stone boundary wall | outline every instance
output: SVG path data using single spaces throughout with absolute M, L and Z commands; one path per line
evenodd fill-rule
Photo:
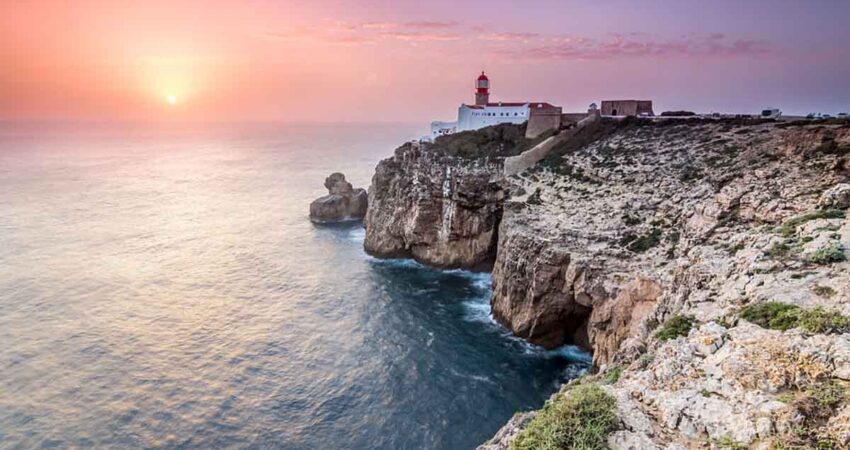
M 505 176 L 509 176 L 520 173 L 531 167 L 545 157 L 548 153 L 557 143 L 561 141 L 561 137 L 564 133 L 554 136 L 548 138 L 539 144 L 517 156 L 509 157 L 504 160 L 504 167 L 503 171 Z

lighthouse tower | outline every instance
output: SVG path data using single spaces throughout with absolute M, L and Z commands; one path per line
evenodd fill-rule
M 475 105 L 486 106 L 489 102 L 489 79 L 482 70 L 480 77 L 477 78 L 476 84 Z

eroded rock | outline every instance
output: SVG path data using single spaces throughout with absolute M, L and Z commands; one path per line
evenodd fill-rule
M 313 201 L 310 205 L 310 218 L 313 222 L 322 223 L 330 223 L 351 220 L 358 220 L 363 218 L 367 212 L 368 198 L 366 190 L 361 188 L 355 189 L 345 179 L 344 173 L 332 173 L 323 183 L 330 193 Z
M 499 165 L 485 160 L 469 160 L 423 151 L 417 143 L 408 143 L 397 149 L 394 156 L 378 163 L 369 191 L 369 207 L 365 220 L 366 228 L 365 251 L 377 257 L 409 257 L 433 266 L 449 268 L 479 268 L 488 266 L 494 259 L 498 224 L 501 218 L 504 192 L 498 182 Z

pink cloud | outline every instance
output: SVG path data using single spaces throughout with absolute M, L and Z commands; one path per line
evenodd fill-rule
M 637 33 L 632 33 L 626 36 L 614 35 L 602 40 L 578 37 L 549 37 L 528 45 L 497 49 L 496 52 L 513 57 L 522 57 L 536 59 L 562 60 L 571 59 L 586 59 L 601 60 L 634 57 L 731 57 L 763 55 L 771 52 L 770 46 L 762 41 L 746 39 L 728 40 L 721 34 L 713 34 L 705 36 L 686 36 L 671 40 L 665 40 Z
M 363 23 L 354 26 L 364 29 L 371 30 L 369 29 L 380 30 L 403 29 L 436 30 L 450 29 L 459 26 L 459 23 L 455 21 L 411 21 L 407 22 L 371 22 Z
M 453 33 L 429 33 L 405 31 L 385 31 L 378 34 L 382 37 L 406 41 L 426 42 L 429 41 L 453 41 L 460 40 L 463 36 Z
M 495 32 L 493 33 L 489 33 L 482 36 L 481 39 L 493 41 L 527 41 L 539 37 L 539 33 L 525 32 Z

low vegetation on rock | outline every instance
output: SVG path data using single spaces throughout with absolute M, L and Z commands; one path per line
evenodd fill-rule
M 682 336 L 687 336 L 697 320 L 692 316 L 688 316 L 676 315 L 667 320 L 659 329 L 656 334 L 656 338 L 662 341 L 667 341 Z
M 827 298 L 831 298 L 836 295 L 837 292 L 833 288 L 828 286 L 816 285 L 812 290 L 815 294 L 821 297 Z
M 797 227 L 812 220 L 821 219 L 845 218 L 846 215 L 844 211 L 833 209 L 827 209 L 823 210 L 819 210 L 792 218 L 781 225 L 778 230 L 779 233 L 786 237 L 794 235 L 796 232 Z
M 620 244 L 630 251 L 637 253 L 642 253 L 654 247 L 660 243 L 662 234 L 661 229 L 653 227 L 649 233 L 640 235 L 636 235 L 632 233 L 628 233 L 621 238 Z
M 840 243 L 836 242 L 828 245 L 822 248 L 817 249 L 809 258 L 810 262 L 817 264 L 828 264 L 847 260 L 843 247 Z
M 616 383 L 619 379 L 623 371 L 623 366 L 616 366 L 606 371 L 602 378 L 602 382 L 605 384 L 612 384 Z
M 541 450 L 574 449 L 594 450 L 607 448 L 607 436 L 617 428 L 616 399 L 594 383 L 587 383 L 570 386 L 547 404 L 528 425 L 511 443 L 511 450 Z
M 460 132 L 439 137 L 431 144 L 426 145 L 428 150 L 440 154 L 468 159 L 475 159 L 489 157 L 505 157 L 517 155 L 531 148 L 552 135 L 555 131 L 549 131 L 533 139 L 525 139 L 526 124 L 500 124 L 477 130 Z
M 766 328 L 784 331 L 793 328 L 800 328 L 812 333 L 841 333 L 850 332 L 850 318 L 835 311 L 829 311 L 819 307 L 807 310 L 794 305 L 778 302 L 765 302 L 746 306 L 739 313 L 740 318 Z
M 833 380 L 830 380 L 812 385 L 792 397 L 791 405 L 801 420 L 801 423 L 792 428 L 790 433 L 777 437 L 772 444 L 771 449 L 832 449 L 845 448 L 834 441 L 824 430 L 824 426 L 829 420 L 847 400 L 847 389 L 841 384 Z

